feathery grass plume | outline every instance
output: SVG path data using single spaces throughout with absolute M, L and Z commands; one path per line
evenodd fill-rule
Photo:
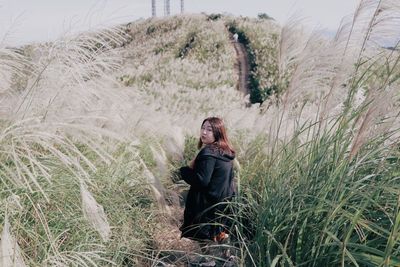
M 57 40 L 53 43 L 49 43 L 49 47 L 44 47 L 42 54 L 46 53 L 46 56 L 39 59 L 40 66 L 47 67 L 44 76 L 48 78 L 53 77 L 58 74 L 65 78 L 62 82 L 70 84 L 77 84 L 86 87 L 88 82 L 93 83 L 99 82 L 93 78 L 103 76 L 110 77 L 106 74 L 119 68 L 122 60 L 118 54 L 120 52 L 118 48 L 123 44 L 126 38 L 126 33 L 120 26 L 108 29 L 104 29 L 88 33 L 70 36 L 66 36 Z M 46 75 L 48 71 L 50 75 Z
M 285 83 L 284 79 L 288 79 L 291 75 L 291 73 L 298 63 L 301 58 L 299 56 L 304 50 L 307 43 L 309 37 L 309 33 L 305 31 L 305 30 L 302 24 L 303 19 L 297 16 L 293 15 L 288 20 L 282 27 L 281 29 L 279 41 L 279 46 L 277 50 L 278 67 L 279 77 L 280 83 Z
M 400 56 L 392 51 L 389 52 L 381 47 L 379 41 L 388 40 L 387 37 L 396 42 L 397 47 L 399 43 L 398 30 L 400 26 L 400 5 L 396 4 L 389 0 L 377 2 L 370 10 L 371 15 L 359 54 L 355 73 L 352 78 L 352 86 L 365 83 L 367 87 L 367 97 L 366 99 L 368 106 L 366 110 L 359 119 L 360 126 L 353 142 L 350 154 L 350 158 L 354 157 L 362 145 L 370 137 L 376 136 L 383 133 L 381 131 L 387 130 L 391 127 L 383 124 L 381 124 L 378 131 L 375 124 L 381 121 L 383 116 L 385 115 L 397 105 L 399 98 L 395 83 L 399 78 L 396 73 L 399 68 Z M 350 93 L 349 100 L 355 95 Z M 393 112 L 398 115 L 397 111 Z M 392 122 L 395 119 L 391 118 Z
M 167 133 L 168 133 L 165 137 L 163 144 L 167 153 L 173 157 L 177 159 L 181 159 L 183 154 L 184 149 L 185 135 L 182 128 L 177 126 L 169 126 L 171 127 L 167 128 Z
M 7 27 L 5 27 L 2 25 L 3 26 L 2 29 L 3 34 L 4 35 L 0 36 L 0 47 L 4 47 L 11 44 L 13 38 L 14 38 L 13 34 L 16 32 L 18 32 L 18 27 L 20 26 L 21 22 L 20 20 L 22 16 L 22 14 L 21 14 L 15 18 L 13 18 L 10 22 Z M 3 6 L 0 7 L 1 8 L 3 8 Z
M 387 36 L 391 36 L 392 42 L 399 42 L 400 38 L 398 37 L 398 26 L 400 26 L 400 22 L 398 18 L 400 15 L 400 9 L 398 4 L 391 5 L 395 2 L 389 0 L 373 1 L 369 0 L 365 0 L 360 3 L 361 8 L 360 9 L 361 17 L 360 21 L 354 21 L 353 24 L 357 25 L 357 23 L 363 26 L 359 47 L 357 61 L 355 64 L 355 71 L 351 81 L 351 87 L 354 89 L 359 82 L 360 76 L 362 77 L 365 75 L 365 71 L 363 67 L 363 63 L 374 57 L 383 50 L 380 45 L 382 40 L 387 40 Z M 392 27 L 386 27 L 388 23 Z
M 386 0 L 381 2 L 377 10 L 377 17 L 375 21 L 374 20 L 374 25 L 371 31 L 370 37 L 371 45 L 377 48 L 388 47 L 396 47 L 396 43 L 400 42 L 400 32 L 399 28 L 400 12 L 400 3 L 395 0 Z
M 43 188 L 50 201 L 46 202 L 42 195 L 35 190 L 32 194 L 25 189 L 13 189 L 19 192 L 24 210 L 18 214 L 13 216 L 14 225 L 18 227 L 18 242 L 30 264 L 41 266 L 108 266 L 112 265 L 107 260 L 114 261 L 117 266 L 122 265 L 125 257 L 137 258 L 132 253 L 140 254 L 146 250 L 147 230 L 153 219 L 150 215 L 156 208 L 148 187 L 144 185 L 140 166 L 138 166 L 138 158 L 133 147 L 131 152 L 125 151 L 125 144 L 114 144 L 118 148 L 112 152 L 115 159 L 107 165 L 88 148 L 84 145 L 80 145 L 80 150 L 96 165 L 96 171 L 89 171 L 91 184 L 85 183 L 97 202 L 101 204 L 107 213 L 107 219 L 112 228 L 112 236 L 107 243 L 103 243 L 101 237 L 85 217 L 81 207 L 82 203 L 80 193 L 80 189 L 76 179 L 65 166 L 54 164 L 52 158 L 48 156 L 47 161 L 52 164 L 50 171 L 52 175 L 51 184 L 44 184 Z M 137 181 L 134 186 L 127 186 L 130 179 Z M 9 201 L 8 210 L 12 211 Z M 3 187 L 3 195 L 7 193 Z M 4 204 L 0 203 L 0 211 Z
M 138 42 L 143 41 L 139 33 L 137 44 L 135 40 L 127 46 L 136 48 L 122 51 L 124 57 L 135 56 L 135 61 L 125 61 L 124 70 L 133 69 L 133 78 L 141 83 L 152 77 L 149 83 L 145 82 L 144 86 L 135 83 L 129 88 L 116 88 L 111 81 L 107 82 L 100 78 L 93 78 L 97 83 L 104 82 L 101 87 L 92 88 L 92 80 L 88 80 L 83 84 L 87 86 L 84 91 L 73 83 L 62 87 L 57 79 L 57 86 L 53 76 L 50 72 L 51 67 L 58 62 L 53 62 L 49 71 L 45 70 L 39 83 L 35 88 L 35 97 L 30 97 L 31 101 L 26 101 L 21 110 L 26 110 L 25 114 L 38 114 L 44 117 L 44 120 L 50 122 L 63 120 L 67 117 L 89 115 L 110 118 L 103 126 L 108 129 L 118 129 L 119 133 L 122 126 L 132 119 L 133 124 L 136 119 L 148 115 L 157 118 L 164 117 L 156 121 L 165 121 L 176 120 L 172 117 L 181 116 L 183 109 L 191 113 L 197 113 L 212 110 L 218 107 L 228 112 L 227 103 L 240 101 L 240 94 L 231 94 L 233 87 L 225 87 L 226 84 L 233 85 L 233 49 L 229 46 L 222 24 L 210 27 L 199 19 L 188 19 L 190 24 L 200 23 L 202 30 L 200 42 L 207 47 L 214 45 L 217 50 L 222 52 L 208 58 L 211 62 L 201 63 L 195 58 L 181 60 L 170 58 L 173 47 L 160 54 L 155 54 L 150 50 L 160 43 L 158 38 L 144 39 L 145 45 Z M 173 43 L 175 37 L 185 30 L 179 29 L 171 29 L 171 35 L 164 42 Z M 221 96 L 215 97 L 215 103 L 200 100 L 208 98 L 208 95 L 214 95 L 217 91 Z M 207 37 L 209 34 L 216 35 L 218 40 L 217 45 Z M 109 80 L 119 74 L 110 72 L 104 75 Z M 192 121 L 191 115 L 186 113 L 187 121 Z M 19 107 L 20 103 L 14 103 L 12 107 Z M 46 64 L 46 54 L 41 57 Z M 197 101 L 193 101 L 197 97 L 202 97 Z M 129 129 L 131 125 L 127 125 L 124 129 Z M 215 90 L 216 85 L 221 90 Z M 200 90 L 191 90 L 198 87 Z M 144 66 L 142 62 L 148 63 Z M 196 106 L 191 105 L 196 102 Z M 188 94 L 180 93 L 183 91 Z M 54 76 L 64 77 L 59 75 Z
M 353 16 L 344 18 L 332 44 L 332 47 L 338 55 L 339 61 L 331 61 L 335 62 L 333 75 L 329 79 L 328 93 L 325 98 L 320 117 L 321 121 L 325 119 L 327 113 L 332 113 L 332 107 L 339 107 L 335 112 L 337 114 L 341 112 L 344 107 L 344 102 L 347 101 L 348 105 L 354 105 L 354 96 L 363 91 L 363 76 L 371 76 L 368 74 L 374 72 L 370 70 L 370 66 L 376 65 L 379 69 L 379 65 L 383 65 L 384 60 L 389 58 L 382 47 L 377 46 L 375 41 L 371 40 L 371 30 L 377 35 L 391 35 L 393 39 L 396 34 L 395 26 L 391 29 L 379 30 L 374 29 L 377 25 L 373 22 L 376 18 L 377 12 L 376 11 L 384 1 L 361 1 Z M 395 6 L 392 11 L 396 9 Z
M 98 204 L 92 195 L 88 190 L 85 182 L 81 180 L 80 183 L 80 192 L 82 203 L 82 208 L 84 216 L 88 221 L 93 228 L 99 233 L 103 241 L 106 242 L 110 239 L 111 233 L 110 225 L 109 225 L 106 214 L 105 215 L 104 209 L 102 205 Z
M 167 162 L 167 157 L 166 153 L 163 148 L 159 145 L 158 144 L 156 149 L 154 146 L 150 146 L 150 149 L 152 153 L 154 159 L 155 159 L 158 170 L 161 177 L 165 177 L 167 174 L 168 169 Z
M 15 214 L 23 210 L 23 208 L 20 202 L 20 198 L 19 196 L 15 194 L 11 194 L 11 195 L 7 197 L 6 203 L 7 207 L 7 211 L 11 214 Z
M 110 29 L 100 30 L 96 32 L 64 37 L 59 39 L 54 42 L 36 46 L 34 53 L 38 58 L 31 62 L 35 66 L 35 70 L 26 89 L 22 94 L 13 112 L 21 114 L 22 118 L 29 114 L 38 114 L 37 109 L 42 110 L 46 110 L 56 102 L 67 104 L 66 98 L 76 97 L 80 101 L 74 100 L 84 106 L 93 101 L 93 98 L 101 99 L 106 97 L 112 93 L 110 91 L 107 95 L 105 92 L 97 89 L 102 87 L 106 81 L 111 84 L 116 82 L 114 78 L 109 74 L 120 67 L 122 60 L 119 47 L 125 40 L 125 31 L 120 27 L 115 27 Z M 60 108 L 56 105 L 53 110 Z
M 78 149 L 77 144 L 73 142 L 73 138 L 79 138 L 80 142 L 85 144 L 104 161 L 110 160 L 110 156 L 95 140 L 96 136 L 82 125 L 66 123 L 47 123 L 41 122 L 37 119 L 27 119 L 13 123 L 8 123 L 4 122 L 0 125 L 1 129 L 0 136 L 0 147 L 4 151 L 0 156 L 0 177 L 4 184 L 27 188 L 32 192 L 38 189 L 46 199 L 47 197 L 42 187 L 42 182 L 47 182 L 51 183 L 52 177 L 51 168 L 55 165 L 59 164 L 65 167 L 77 178 L 87 180 L 89 170 L 95 170 L 94 164 Z M 43 160 L 47 158 L 52 160 Z
M 0 244 L 0 266 L 9 267 L 23 267 L 27 266 L 25 263 L 21 253 L 21 250 L 17 242 L 10 232 L 10 226 L 7 214 L 6 213 L 4 221 Z
M 23 51 L 20 49 L 11 48 L 3 47 L 0 43 L 0 96 L 4 96 L 6 94 L 12 94 L 13 89 L 21 90 L 23 88 L 14 88 L 19 81 L 25 78 L 26 75 L 28 75 L 27 70 L 31 69 L 31 63 L 26 56 L 23 55 Z
M 262 123 L 258 123 L 257 118 L 259 118 L 259 112 L 258 105 L 253 105 L 246 110 L 236 109 L 229 113 L 223 116 L 228 121 L 232 122 L 232 127 L 229 128 L 233 130 L 237 129 L 246 130 L 250 130 L 257 128 L 261 125 L 263 125 Z M 251 130 L 250 132 L 249 134 L 251 134 Z
M 291 103 L 291 109 L 301 107 L 302 103 L 309 102 L 307 105 L 315 105 L 323 98 L 322 108 L 314 109 L 313 114 L 320 109 L 318 113 L 320 120 L 326 123 L 327 115 L 336 116 L 340 114 L 347 103 L 353 103 L 353 95 L 364 85 L 360 80 L 368 70 L 364 65 L 363 60 L 370 60 L 383 50 L 381 49 L 374 49 L 377 47 L 369 45 L 369 41 L 371 29 L 365 26 L 366 22 L 371 28 L 373 25 L 374 17 L 374 10 L 380 5 L 375 1 L 362 1 L 352 19 L 344 20 L 333 41 L 323 40 L 320 36 L 314 34 L 310 39 L 306 47 L 300 55 L 300 60 L 297 67 L 294 72 L 284 100 L 284 107 Z M 396 30 L 392 30 L 392 36 L 394 36 Z M 387 35 L 390 29 L 386 29 Z M 296 109 L 294 113 L 299 113 Z
M 165 189 L 160 180 L 160 179 L 156 178 L 153 174 L 147 167 L 145 163 L 144 163 L 142 159 L 140 159 L 140 162 L 143 168 L 143 173 L 145 178 L 146 176 L 147 180 L 147 181 L 150 186 L 152 190 L 159 207 L 162 211 L 164 211 L 169 215 L 171 215 L 171 211 L 165 200 Z
M 369 88 L 367 96 L 365 100 L 366 104 L 365 103 L 366 109 L 360 116 L 357 120 L 359 124 L 357 131 L 350 150 L 350 158 L 354 157 L 365 142 L 366 143 L 369 139 L 385 133 L 381 131 L 391 128 L 390 122 L 385 122 L 383 117 L 387 115 L 392 111 L 395 106 L 395 102 L 399 101 L 399 93 L 391 88 L 385 88 L 381 90 L 374 88 Z M 380 123 L 379 127 L 374 126 L 379 123 Z M 395 118 L 389 118 L 391 121 Z M 388 127 L 384 124 L 389 124 Z
M 358 19 L 362 10 L 362 0 L 354 15 L 343 18 L 334 38 L 326 49 L 328 57 L 326 57 L 324 62 L 328 62 L 331 64 L 328 66 L 330 73 L 324 76 L 326 82 L 322 87 L 325 92 L 321 111 L 319 115 L 319 119 L 322 123 L 322 129 L 327 123 L 327 115 L 334 117 L 342 111 L 344 101 L 350 87 L 348 84 L 352 74 L 355 68 L 354 65 L 357 59 L 360 44 L 362 37 L 360 37 L 364 29 L 359 29 L 359 25 L 363 25 Z M 362 90 L 361 88 L 354 89 L 356 94 L 360 94 Z
M 69 267 L 69 266 L 80 267 L 86 267 L 109 266 L 115 266 L 116 264 L 112 261 L 106 258 L 105 247 L 97 244 L 88 244 L 89 249 L 86 251 L 64 251 L 60 252 L 55 255 L 50 256 L 43 262 L 44 266 Z M 77 246 L 77 250 L 86 245 L 84 244 L 80 244 Z
M 330 41 L 324 38 L 317 32 L 311 35 L 305 47 L 299 57 L 299 62 L 294 72 L 284 100 L 284 107 L 289 103 L 293 106 L 301 106 L 301 103 L 307 101 L 314 102 L 318 102 L 322 96 L 325 100 L 320 114 L 321 119 L 325 119 L 325 114 L 338 115 L 342 109 L 337 110 L 332 114 L 332 108 L 339 107 L 343 102 L 347 94 L 347 90 L 346 85 L 354 70 L 354 64 L 356 61 L 362 38 L 362 31 L 355 26 L 363 25 L 360 14 L 362 12 L 359 9 L 354 16 L 352 21 L 347 22 L 343 22 L 336 35 L 334 40 Z
M 323 77 L 328 74 L 324 72 L 324 68 L 330 64 L 321 59 L 326 48 L 327 40 L 323 38 L 320 33 L 314 32 L 309 36 L 305 45 L 301 51 L 297 56 L 298 58 L 292 69 L 288 87 L 283 93 L 281 104 L 277 106 L 271 106 L 265 111 L 264 118 L 268 115 L 270 116 L 270 138 L 272 146 L 269 148 L 272 149 L 279 143 L 281 138 L 286 139 L 290 139 L 292 135 L 296 132 L 296 125 L 300 125 L 315 120 L 316 113 L 318 115 L 319 102 L 322 92 L 314 88 L 320 89 L 321 85 L 324 82 Z
M 315 103 L 324 93 L 326 85 L 327 79 L 334 71 L 332 66 L 336 61 L 335 55 L 326 52 L 329 48 L 329 41 L 323 37 L 317 32 L 310 35 L 304 48 L 300 54 L 298 54 L 298 61 L 290 78 L 290 83 L 283 100 L 284 110 L 287 108 L 297 111 L 296 107 L 300 106 L 305 102 Z
M 400 23 L 399 19 L 400 15 L 400 6 L 398 1 L 391 0 L 371 1 L 373 2 L 364 0 L 365 4 L 371 3 L 368 8 L 366 8 L 368 23 L 366 23 L 367 27 L 365 27 L 363 45 L 362 43 L 363 51 L 360 51 L 360 54 L 368 53 L 368 50 L 373 52 L 376 49 L 381 50 L 385 47 L 392 46 L 400 40 L 399 34 L 400 34 L 398 27 Z

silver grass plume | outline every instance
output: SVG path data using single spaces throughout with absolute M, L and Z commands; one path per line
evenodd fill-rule
M 27 266 L 24 261 L 21 252 L 21 250 L 17 242 L 10 232 L 10 225 L 8 220 L 8 216 L 6 214 L 5 218 L 2 232 L 1 236 L 0 247 L 0 266 L 9 267 L 23 267 Z
M 373 1 L 361 1 L 353 15 L 343 18 L 339 27 L 333 40 L 329 45 L 326 50 L 331 56 L 324 62 L 327 62 L 330 69 L 330 75 L 327 75 L 323 78 L 327 81 L 323 87 L 325 92 L 321 111 L 319 115 L 319 118 L 323 125 L 326 125 L 326 117 L 329 112 L 330 116 L 334 107 L 341 107 L 337 112 L 341 111 L 343 102 L 348 93 L 349 83 L 352 75 L 355 70 L 354 64 L 357 60 L 362 38 L 365 32 L 365 10 L 369 8 L 373 3 Z M 355 90 L 355 94 L 360 94 L 359 90 Z
M 13 89 L 19 90 L 22 88 L 14 88 L 18 86 L 19 81 L 23 80 L 27 74 L 27 70 L 31 69 L 32 64 L 29 61 L 25 55 L 24 57 L 22 50 L 18 49 L 3 47 L 0 44 L 0 97 L 5 94 L 12 94 Z
M 155 200 L 156 200 L 158 205 L 160 209 L 166 212 L 167 212 L 167 214 L 171 215 L 171 212 L 165 200 L 165 189 L 160 180 L 154 176 L 152 172 L 148 169 L 146 165 L 143 161 L 144 160 L 140 159 L 140 162 L 143 167 L 144 168 L 143 173 L 147 180 L 153 192 Z
M 43 123 L 37 118 L 21 120 L 13 123 L 4 123 L 0 129 L 0 148 L 4 151 L 0 155 L 0 173 L 11 183 L 19 187 L 23 187 L 28 189 L 32 192 L 38 189 L 47 200 L 47 196 L 42 187 L 37 177 L 43 177 L 47 182 L 52 183 L 51 169 L 46 162 L 41 160 L 44 156 L 53 158 L 56 163 L 61 165 L 77 178 L 89 181 L 88 169 L 95 170 L 95 166 L 76 146 L 73 141 L 71 136 L 79 138 L 81 143 L 87 144 L 91 150 L 95 152 L 100 158 L 106 162 L 112 160 L 111 156 L 94 142 L 94 132 L 98 134 L 103 132 L 99 130 L 90 129 L 83 125 L 64 122 L 65 123 Z M 11 160 L 13 164 L 6 164 L 7 160 Z
M 361 64 L 367 60 L 376 60 L 377 53 L 382 53 L 382 47 L 377 48 L 378 40 L 387 40 L 387 36 L 395 37 L 400 28 L 399 21 L 399 4 L 389 0 L 385 1 L 363 0 L 360 4 L 351 19 L 344 20 L 335 37 L 332 41 L 325 40 L 317 34 L 312 35 L 303 51 L 299 56 L 299 61 L 292 76 L 289 87 L 284 96 L 284 110 L 294 107 L 301 107 L 303 103 L 312 102 L 323 103 L 318 119 L 324 123 L 327 116 L 336 116 L 342 112 L 345 103 L 353 103 L 353 99 L 361 88 L 359 79 L 366 67 Z M 391 25 L 391 27 L 383 27 L 383 25 Z
M 322 97 L 316 93 L 324 95 L 330 92 L 328 88 L 331 77 L 335 77 L 335 73 L 342 69 L 338 68 L 342 59 L 341 55 L 342 55 L 341 47 L 337 41 L 339 39 L 340 44 L 344 43 L 343 39 L 336 38 L 335 40 L 330 42 L 326 39 L 322 37 L 320 33 L 316 32 L 309 36 L 307 41 L 300 52 L 298 52 L 296 56 L 297 60 L 290 82 L 289 87 L 284 94 L 283 110 L 290 109 L 289 105 L 294 106 L 298 106 L 307 101 L 314 101 Z M 290 27 L 297 28 L 296 24 L 289 24 Z M 341 31 L 340 37 L 345 34 Z M 346 73 L 348 76 L 348 69 Z
M 49 267 L 68 267 L 72 266 L 76 267 L 103 266 L 116 266 L 116 263 L 106 258 L 105 246 L 98 244 L 78 244 L 80 245 L 74 249 L 76 250 L 68 251 L 63 250 L 61 253 L 58 252 L 53 255 L 48 255 L 47 260 L 46 258 L 42 264 L 42 266 Z M 86 248 L 83 251 L 82 248 Z M 101 262 L 102 264 L 98 264 Z
M 371 89 L 368 94 L 364 102 L 366 106 L 366 111 L 362 113 L 357 122 L 358 126 L 354 140 L 353 140 L 350 152 L 350 158 L 354 157 L 366 141 L 380 134 L 389 129 L 394 120 L 394 117 L 385 118 L 386 115 L 391 114 L 388 112 L 394 108 L 395 102 L 399 100 L 398 92 L 394 91 L 390 87 L 380 90 L 376 90 Z
M 400 55 L 394 51 L 399 47 L 400 37 L 399 33 L 400 25 L 400 5 L 397 1 L 383 0 L 377 2 L 367 10 L 371 14 L 368 25 L 363 40 L 356 65 L 356 71 L 352 79 L 353 84 L 362 84 L 363 80 L 358 77 L 363 77 L 366 72 L 370 75 L 364 80 L 369 81 L 365 102 L 366 109 L 357 120 L 358 128 L 350 152 L 350 158 L 353 158 L 368 139 L 383 133 L 388 130 L 398 114 L 390 114 L 389 112 L 394 106 L 398 105 L 399 94 L 396 88 L 396 82 L 399 78 L 397 71 L 399 67 L 400 59 Z M 394 49 L 390 52 L 382 48 L 381 41 L 389 40 L 386 38 L 390 38 L 394 45 Z M 363 66 L 362 61 L 367 62 L 367 67 Z M 350 98 L 355 97 L 351 93 Z
M 172 155 L 174 158 L 179 159 L 183 157 L 184 144 L 185 138 L 182 128 L 177 126 L 171 126 L 167 128 L 168 133 L 166 133 L 165 138 L 164 146 L 169 155 Z M 172 122 L 172 125 L 174 125 L 174 122 Z
M 307 37 L 308 35 L 305 31 L 302 25 L 302 19 L 294 15 L 285 23 L 281 29 L 278 51 L 278 67 L 280 79 L 283 79 L 297 64 L 299 60 L 299 56 L 305 47 L 307 43 Z
M 321 71 L 321 54 L 326 48 L 326 41 L 317 33 L 313 33 L 307 41 L 300 54 L 297 55 L 298 58 L 290 80 L 289 86 L 285 93 L 283 101 L 283 110 L 285 110 L 302 102 L 311 96 L 311 89 L 318 87 L 320 83 L 320 79 L 314 78 L 327 74 Z
M 325 124 L 324 120 L 335 106 L 341 108 L 336 112 L 341 112 L 347 97 L 347 102 L 351 105 L 357 104 L 357 97 L 364 91 L 359 79 L 369 67 L 363 67 L 364 63 L 374 62 L 369 66 L 382 64 L 386 61 L 391 61 L 390 57 L 383 47 L 382 43 L 389 35 L 393 39 L 396 35 L 400 36 L 399 27 L 400 29 L 399 20 L 395 21 L 389 14 L 385 14 L 385 5 L 392 15 L 396 12 L 399 19 L 400 10 L 398 5 L 389 4 L 392 1 L 363 0 L 360 3 L 352 17 L 346 17 L 342 22 L 331 45 L 331 49 L 326 50 L 336 52 L 338 60 L 331 60 L 332 70 L 334 70 L 331 75 L 327 77 L 328 93 L 326 94 L 320 115 L 320 120 Z M 380 27 L 388 24 L 393 27 Z M 397 23 L 397 27 L 393 24 Z M 381 88 L 386 86 L 384 84 Z M 388 3 L 390 7 L 387 7 Z
M 106 95 L 100 90 L 96 90 L 103 85 L 105 81 L 112 83 L 117 83 L 109 74 L 117 69 L 121 66 L 122 60 L 120 53 L 121 48 L 128 39 L 126 30 L 121 27 L 115 27 L 113 28 L 100 30 L 93 32 L 70 36 L 65 36 L 53 42 L 34 46 L 33 56 L 38 57 L 31 62 L 34 66 L 29 83 L 21 94 L 19 101 L 15 108 L 15 113 L 21 113 L 23 117 L 32 113 L 31 108 L 32 102 L 37 101 L 37 94 L 45 94 L 48 101 L 44 105 L 51 106 L 56 98 L 58 102 L 67 102 L 65 94 L 71 91 L 79 95 L 81 103 L 89 103 L 93 97 L 100 99 Z M 49 92 L 40 92 L 46 89 Z
M 383 53 L 387 52 L 384 48 L 386 42 L 390 40 L 395 49 L 398 48 L 400 40 L 400 5 L 398 1 L 388 0 L 373 1 L 371 0 L 365 0 L 361 2 L 362 8 L 360 18 L 360 22 L 355 21 L 353 24 L 361 24 L 365 28 L 360 31 L 362 32 L 358 49 L 358 53 L 357 62 L 355 62 L 356 70 L 352 77 L 351 86 L 353 87 L 358 81 L 360 75 L 363 75 L 364 70 L 363 66 L 365 61 L 372 61 L 373 58 L 379 58 L 379 53 Z M 386 87 L 383 84 L 381 88 Z M 391 60 L 388 57 L 387 60 Z
M 165 152 L 163 148 L 159 145 L 158 144 L 157 149 L 153 146 L 150 146 L 151 151 L 154 159 L 155 159 L 158 170 L 161 177 L 165 177 L 166 176 L 168 171 L 167 162 L 167 157 Z
M 12 214 L 16 214 L 24 209 L 20 202 L 20 198 L 19 196 L 15 194 L 11 194 L 7 199 L 6 201 L 7 203 L 7 208 L 8 212 Z
M 101 237 L 105 242 L 109 240 L 111 233 L 110 225 L 109 225 L 106 214 L 105 214 L 103 206 L 97 203 L 97 202 L 92 195 L 88 190 L 86 185 L 82 180 L 80 183 L 80 192 L 82 203 L 82 208 L 84 216 L 93 228 L 99 233 Z

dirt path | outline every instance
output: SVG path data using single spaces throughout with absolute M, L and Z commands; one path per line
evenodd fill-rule
M 233 45 L 236 52 L 237 58 L 237 62 L 235 65 L 236 72 L 239 73 L 239 79 L 237 85 L 237 89 L 243 93 L 245 95 L 246 95 L 250 94 L 250 90 L 248 86 L 249 76 L 249 62 L 246 48 L 245 47 L 242 43 L 234 41 L 232 34 L 230 34 L 231 41 Z

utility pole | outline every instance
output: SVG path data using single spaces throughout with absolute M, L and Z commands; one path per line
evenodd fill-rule
M 151 0 L 152 8 L 152 17 L 156 17 L 156 0 Z
M 185 13 L 184 12 L 184 0 L 181 0 L 181 14 Z
M 170 14 L 170 0 L 164 0 L 164 14 L 165 16 L 169 16 Z

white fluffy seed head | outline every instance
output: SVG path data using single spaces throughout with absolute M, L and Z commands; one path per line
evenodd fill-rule
M 80 184 L 80 191 L 82 203 L 82 208 L 84 216 L 88 221 L 93 228 L 99 233 L 104 242 L 108 241 L 111 235 L 111 230 L 103 206 L 97 203 L 97 202 L 92 195 L 88 190 L 86 185 L 82 181 Z
M 10 225 L 8 220 L 8 216 L 6 215 L 1 236 L 0 245 L 0 266 L 7 267 L 23 267 L 27 266 L 24 261 L 21 252 L 21 250 L 16 240 L 10 232 Z

